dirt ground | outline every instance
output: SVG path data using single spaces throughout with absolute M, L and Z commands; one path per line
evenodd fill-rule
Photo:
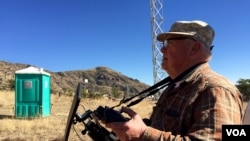
M 49 141 L 59 141 L 63 140 L 67 121 L 70 108 L 72 103 L 73 97 L 65 96 L 60 96 L 52 94 L 51 97 L 51 115 L 47 117 L 39 117 L 31 119 L 16 119 L 14 113 L 15 99 L 14 92 L 4 91 L 0 91 L 0 141 L 32 141 L 36 140 Z M 119 101 L 115 101 L 108 99 L 103 98 L 103 99 L 96 100 L 82 99 L 79 107 L 77 112 L 81 115 L 83 114 L 88 110 L 93 110 L 100 106 L 112 106 L 118 104 Z M 82 135 L 80 131 L 83 131 L 85 127 L 82 123 L 76 123 L 71 129 L 68 139 L 71 141 L 91 141 L 92 139 L 87 135 Z M 143 100 L 140 104 L 133 106 L 133 109 L 138 112 L 141 117 L 147 117 L 150 115 L 152 106 L 154 102 L 149 100 Z M 247 103 L 244 103 L 244 108 L 246 107 Z M 88 120 L 85 120 L 87 124 Z
M 16 119 L 14 114 L 15 100 L 14 92 L 4 91 L 0 91 L 0 141 L 32 141 L 36 140 L 49 141 L 58 141 L 63 140 L 68 116 L 73 99 L 73 97 L 65 96 L 60 96 L 52 94 L 51 97 L 51 114 L 47 117 L 39 117 L 31 119 Z M 81 115 L 83 114 L 88 110 L 95 110 L 99 106 L 112 106 L 118 104 L 119 101 L 115 101 L 103 98 L 103 99 L 96 100 L 82 99 L 79 107 L 77 112 Z M 86 141 L 91 141 L 91 138 L 87 135 L 82 135 L 81 132 L 86 127 L 81 123 L 76 123 L 71 129 L 68 139 L 71 141 L 77 141 L 81 140 Z M 134 106 L 135 110 L 136 110 L 140 113 L 142 117 L 147 117 L 151 111 L 152 103 L 146 100 L 138 105 Z M 88 120 L 85 120 L 87 124 Z

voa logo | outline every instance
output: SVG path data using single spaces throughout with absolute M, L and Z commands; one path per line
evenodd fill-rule
M 226 129 L 226 132 L 228 136 L 246 136 L 246 133 L 244 129 Z

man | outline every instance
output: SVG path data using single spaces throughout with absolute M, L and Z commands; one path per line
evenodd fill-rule
M 163 43 L 161 51 L 163 54 L 162 67 L 169 75 L 172 81 L 164 91 L 154 107 L 150 120 L 150 124 L 146 125 L 138 114 L 129 108 L 123 107 L 122 111 L 130 116 L 130 119 L 126 122 L 116 122 L 105 125 L 111 129 L 119 137 L 121 141 L 159 141 L 182 140 L 188 141 L 191 140 L 221 140 L 222 136 L 222 124 L 241 124 L 243 114 L 242 109 L 242 98 L 240 93 L 235 86 L 222 76 L 211 70 L 208 63 L 211 58 L 212 44 L 214 36 L 214 30 L 206 22 L 196 20 L 194 21 L 178 21 L 173 24 L 169 32 L 158 35 L 157 39 Z

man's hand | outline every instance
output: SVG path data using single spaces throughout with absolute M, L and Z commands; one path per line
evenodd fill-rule
M 112 129 L 112 130 L 121 141 L 139 141 L 141 136 L 147 127 L 139 115 L 132 110 L 126 107 L 122 107 L 122 112 L 128 114 L 131 119 L 125 122 L 114 122 L 106 124 L 107 127 Z

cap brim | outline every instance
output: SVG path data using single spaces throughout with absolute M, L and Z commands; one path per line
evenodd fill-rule
M 196 34 L 194 32 L 190 33 L 184 32 L 168 32 L 166 33 L 162 33 L 157 36 L 157 40 L 159 41 L 163 41 L 162 42 L 168 39 L 168 38 L 179 37 L 192 37 Z

